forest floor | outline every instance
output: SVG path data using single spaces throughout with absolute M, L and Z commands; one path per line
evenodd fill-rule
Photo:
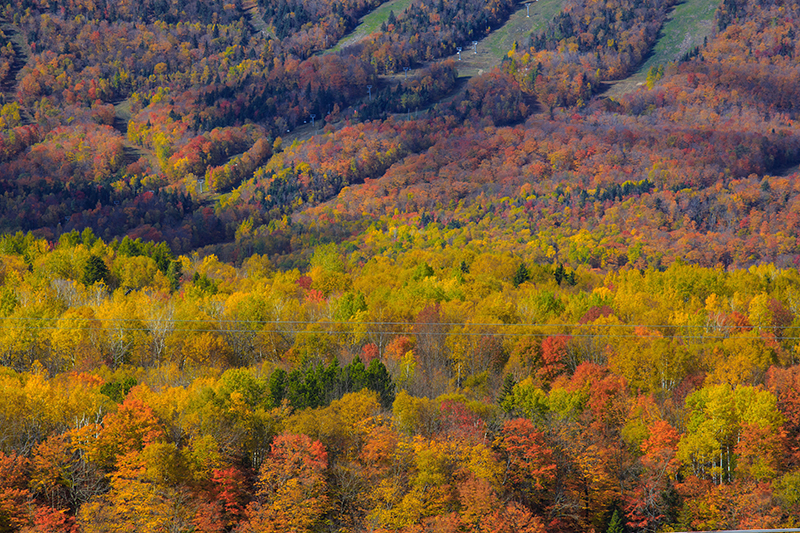
M 15 59 L 7 75 L 0 85 L 0 105 L 16 101 L 16 94 L 20 79 L 20 73 L 22 69 L 28 62 L 33 54 L 29 44 L 20 30 L 17 26 L 4 19 L 0 19 L 0 28 L 6 36 L 14 50 L 15 55 Z M 23 108 L 20 113 L 22 124 L 28 124 L 32 123 L 32 118 L 27 110 Z
M 634 90 L 645 82 L 650 68 L 655 67 L 679 60 L 696 47 L 702 47 L 705 39 L 711 35 L 713 30 L 713 20 L 718 4 L 717 0 L 685 0 L 676 6 L 669 15 L 651 52 L 635 73 L 628 77 L 621 80 L 606 82 L 607 89 L 601 94 L 612 99 Z

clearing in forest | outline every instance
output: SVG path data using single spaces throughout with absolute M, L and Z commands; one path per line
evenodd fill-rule
M 452 58 L 457 61 L 459 77 L 473 77 L 488 71 L 499 64 L 512 48 L 515 41 L 521 46 L 525 46 L 531 33 L 545 29 L 547 25 L 564 7 L 566 0 L 540 0 L 527 3 L 528 7 L 524 3 L 511 15 L 506 23 L 495 30 L 478 42 L 475 50 L 471 43 L 465 43 L 461 55 L 461 62 L 458 61 L 458 53 Z
M 650 54 L 636 72 L 629 77 L 612 83 L 612 87 L 606 91 L 605 95 L 613 98 L 632 91 L 645 82 L 649 68 L 678 61 L 695 47 L 702 47 L 705 39 L 713 33 L 713 19 L 719 2 L 715 0 L 686 0 L 677 5 L 669 16 L 661 30 L 659 37 Z
M 509 19 L 507 23 L 491 33 L 479 43 L 479 47 L 484 47 L 498 62 L 508 53 L 516 42 L 521 46 L 526 46 L 528 38 L 532 33 L 544 30 L 549 22 L 562 11 L 566 3 L 566 0 L 540 0 L 527 3 L 530 9 L 523 4 Z
M 547 25 L 566 5 L 566 0 L 536 0 L 529 2 L 520 3 L 519 7 L 504 24 L 477 42 L 477 47 L 467 42 L 462 46 L 461 61 L 456 53 L 451 57 L 456 61 L 460 78 L 469 78 L 489 71 L 499 64 L 517 42 L 519 46 L 526 46 L 531 34 L 545 29 Z
M 29 44 L 18 27 L 4 19 L 0 19 L 0 29 L 5 35 L 8 42 L 14 50 L 14 61 L 5 77 L 0 83 L 0 106 L 6 103 L 10 103 L 16 101 L 16 94 L 19 83 L 20 72 L 30 59 L 32 52 Z M 22 108 L 21 112 L 22 124 L 28 124 L 32 123 L 32 118 L 26 109 Z
M 412 4 L 412 0 L 391 0 L 380 5 L 379 7 L 362 17 L 360 24 L 351 32 L 340 39 L 338 43 L 326 51 L 329 52 L 336 52 L 347 46 L 353 45 L 375 32 L 380 30 L 382 24 L 388 20 L 389 15 L 393 10 L 396 16 Z
M 113 126 L 123 137 L 123 149 L 124 161 L 126 165 L 136 162 L 143 157 L 147 159 L 153 168 L 159 168 L 159 163 L 153 152 L 134 144 L 128 140 L 127 136 L 128 124 L 132 116 L 132 102 L 129 98 L 113 104 L 115 112 Z
M 263 38 L 278 40 L 264 20 L 259 8 L 256 0 L 244 0 L 241 5 L 244 12 L 249 16 L 251 25 Z

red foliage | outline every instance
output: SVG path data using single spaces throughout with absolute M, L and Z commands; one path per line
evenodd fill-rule
M 33 526 L 25 530 L 34 533 L 79 533 L 79 528 L 76 522 L 75 517 L 67 515 L 64 510 L 58 510 L 48 507 L 38 507 L 35 512 L 33 519 Z
M 369 366 L 370 362 L 375 359 L 379 357 L 379 349 L 375 343 L 367 343 L 362 348 L 361 359 L 365 366 Z
M 237 467 L 230 467 L 226 469 L 215 469 L 212 474 L 211 487 L 199 505 L 193 521 L 198 530 L 205 533 L 218 533 L 229 531 L 239 523 L 245 516 L 245 508 L 250 498 L 247 483 L 244 475 Z
M 463 402 L 452 400 L 447 400 L 442 402 L 440 406 L 439 427 L 439 433 L 445 438 L 451 438 L 455 440 L 473 442 L 481 442 L 486 438 L 487 431 L 485 422 L 475 413 L 468 408 Z
M 497 441 L 497 445 L 503 456 L 506 468 L 505 478 L 509 487 L 527 501 L 537 501 L 555 479 L 556 469 L 552 451 L 545 441 L 543 434 L 535 428 L 529 419 L 518 418 L 505 422 L 500 436 Z

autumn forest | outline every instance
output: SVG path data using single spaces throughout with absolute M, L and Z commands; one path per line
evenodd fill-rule
M 645 533 L 800 526 L 800 46 L 800 6 L 781 0 L 723 0 L 709 9 L 701 46 L 684 46 L 662 65 L 643 67 L 701 0 L 542 0 L 531 5 L 500 0 L 0 0 L 0 532 L 160 532 Z M 490 52 L 505 34 L 514 44 Z

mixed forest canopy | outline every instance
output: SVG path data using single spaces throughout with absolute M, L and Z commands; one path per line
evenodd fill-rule
M 800 6 L 779 0 L 721 0 L 705 43 L 648 72 L 639 86 L 611 98 L 610 87 L 637 73 L 677 12 L 672 0 L 551 0 L 558 9 L 477 75 L 464 77 L 461 60 L 527 8 L 510 0 L 414 0 L 392 3 L 384 21 L 366 32 L 362 17 L 385 7 L 380 0 L 140 0 L 0 0 L 0 531 L 49 532 L 161 531 L 188 532 L 645 532 L 797 527 L 800 514 L 800 86 Z

